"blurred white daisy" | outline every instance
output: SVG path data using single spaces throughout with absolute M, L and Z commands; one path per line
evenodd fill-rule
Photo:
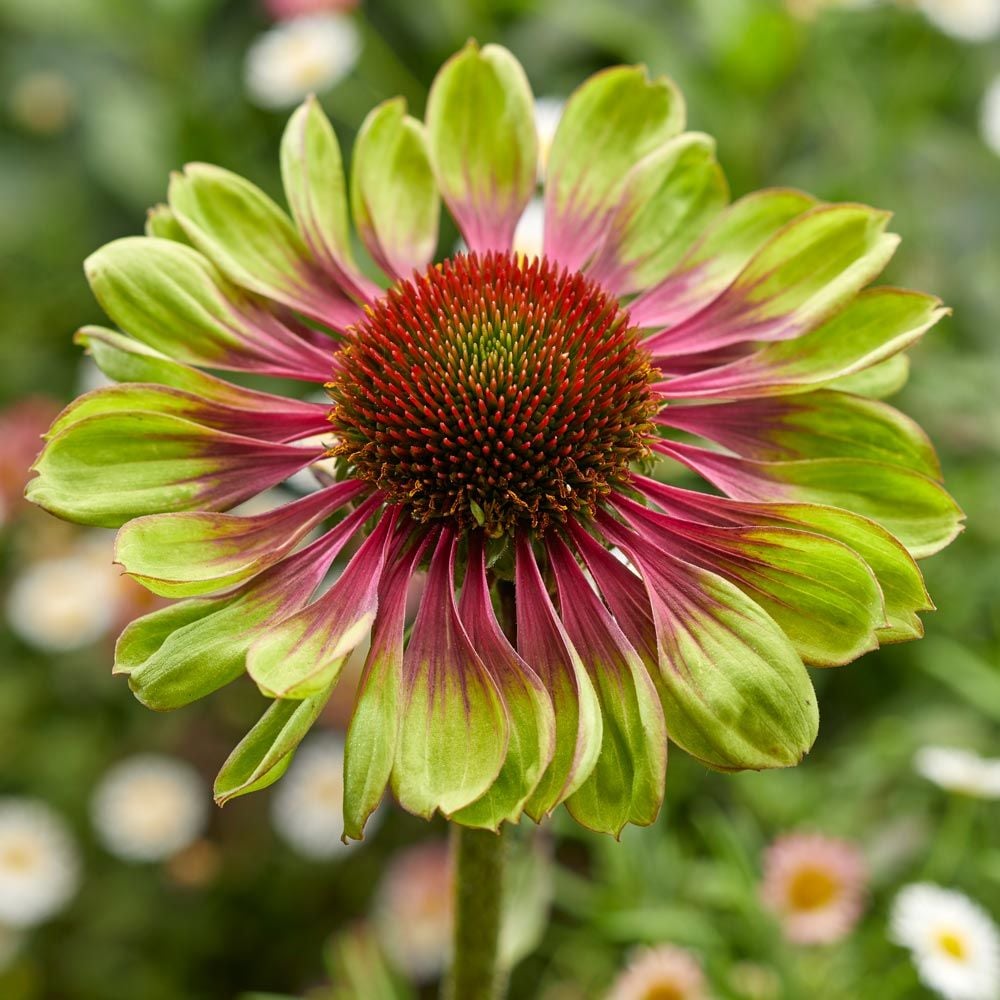
M 985 91 L 980 110 L 980 130 L 983 141 L 995 154 L 1000 155 L 1000 75 L 996 75 Z
M 418 983 L 425 983 L 439 976 L 448 963 L 450 954 L 453 913 L 451 866 L 446 842 L 429 842 L 402 851 L 390 862 L 377 889 L 373 909 L 373 920 L 378 940 L 393 965 L 410 979 Z
M 991 799 L 1000 798 L 1000 758 L 984 758 L 971 751 L 953 747 L 929 746 L 918 751 L 914 759 L 914 766 L 917 772 L 930 781 L 944 789 L 978 798 Z
M 110 853 L 122 859 L 134 861 L 157 861 L 169 858 L 194 842 L 205 828 L 208 818 L 208 796 L 206 787 L 196 770 L 183 761 L 165 755 L 141 754 L 121 761 L 109 769 L 96 788 L 91 803 L 92 821 L 100 840 Z
M 529 260 L 535 257 L 541 257 L 543 249 L 544 221 L 545 208 L 541 198 L 534 198 L 527 205 L 515 229 L 513 240 L 513 251 L 517 254 L 522 255 Z
M 113 566 L 110 533 L 97 531 L 88 534 L 65 555 L 41 560 L 28 566 L 15 578 L 6 602 L 6 612 L 11 629 L 26 643 L 44 651 L 61 652 L 82 648 L 93 643 L 109 632 L 122 613 L 124 594 L 120 571 Z
M 75 843 L 67 827 L 58 815 L 43 802 L 22 798 L 2 798 L 0 802 L 0 923 L 13 928 L 29 927 L 44 922 L 64 908 L 75 894 L 79 883 L 80 865 Z
M 341 842 L 343 831 L 343 778 L 344 746 L 340 737 L 332 733 L 318 733 L 306 740 L 298 751 L 287 773 L 276 787 L 272 802 L 272 822 L 277 832 L 296 852 L 309 859 L 326 860 L 349 849 Z
M 761 896 L 766 906 L 776 914 L 788 940 L 802 944 L 830 943 L 844 937 L 854 927 L 863 910 L 866 882 L 866 868 L 859 850 L 848 842 L 818 834 L 791 833 L 780 837 L 771 844 L 765 855 Z
M 974 42 L 989 40 L 1000 31 L 1000 0 L 916 0 L 917 7 L 932 24 L 944 33 L 960 40 Z
M 707 983 L 700 963 L 694 955 L 685 949 L 669 945 L 661 945 L 654 948 L 642 949 L 634 954 L 625 968 L 615 981 L 608 995 L 608 1000 L 661 1000 L 708 1000 Z
M 890 918 L 890 936 L 897 943 L 909 949 L 921 980 L 927 987 L 949 1000 L 995 1000 L 1000 994 L 1000 936 L 992 919 L 982 908 L 961 893 L 924 882 L 903 887 L 894 901 Z
M 538 173 L 540 181 L 544 179 L 549 155 L 554 137 L 565 107 L 565 100 L 557 97 L 540 97 L 535 100 L 534 114 L 536 131 L 538 139 Z
M 268 108 L 291 107 L 311 93 L 322 93 L 349 73 L 356 63 L 361 47 L 359 32 L 353 20 L 344 14 L 328 13 L 300 17 L 279 23 L 254 41 L 247 52 L 244 70 L 245 84 L 250 98 L 260 106 Z

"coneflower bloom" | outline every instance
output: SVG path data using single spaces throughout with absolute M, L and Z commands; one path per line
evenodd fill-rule
M 777 839 L 766 851 L 761 896 L 765 904 L 777 915 L 787 939 L 800 944 L 831 944 L 848 934 L 857 922 L 863 910 L 867 880 L 866 866 L 859 849 L 849 842 L 818 834 L 788 834 Z
M 708 136 L 684 131 L 684 102 L 672 83 L 635 67 L 612 68 L 586 81 L 566 103 L 546 164 L 543 256 L 514 254 L 513 230 L 537 187 L 533 94 L 520 64 L 502 47 L 469 45 L 440 70 L 422 124 L 396 99 L 373 110 L 356 140 L 348 193 L 336 135 L 314 100 L 292 115 L 280 152 L 290 216 L 250 182 L 217 167 L 194 163 L 171 180 L 168 204 L 152 211 L 146 237 L 119 240 L 94 253 L 85 268 L 96 297 L 121 331 L 87 326 L 78 337 L 118 385 L 81 396 L 55 422 L 28 493 L 51 512 L 85 523 L 120 527 L 116 559 L 153 592 L 182 601 L 131 624 L 118 643 L 115 668 L 150 707 L 184 706 L 247 672 L 273 704 L 224 767 L 215 789 L 220 802 L 275 780 L 326 701 L 352 648 L 371 642 L 345 744 L 345 835 L 357 838 L 388 787 L 412 813 L 493 829 L 526 813 L 538 821 L 564 801 L 578 822 L 605 832 L 654 820 L 663 794 L 667 737 L 714 769 L 794 765 L 817 734 L 817 704 L 805 665 L 840 665 L 881 644 L 918 637 L 929 600 L 914 560 L 943 548 L 960 527 L 929 442 L 910 420 L 873 396 L 900 384 L 907 348 L 944 313 L 937 298 L 887 287 L 864 290 L 894 253 L 886 213 L 859 205 L 827 205 L 795 190 L 767 190 L 731 203 Z M 240 517 L 224 511 L 322 461 L 323 488 L 267 514 Z M 469 251 L 435 260 L 441 200 L 456 221 Z M 408 582 L 426 568 L 426 587 L 412 630 L 403 627 Z M 348 202 L 372 267 L 357 265 L 349 233 Z M 350 557 L 329 589 L 320 586 L 339 557 Z M 301 397 L 273 393 L 291 379 L 303 385 Z M 237 372 L 239 385 L 204 370 Z M 723 496 L 697 489 L 698 476 Z

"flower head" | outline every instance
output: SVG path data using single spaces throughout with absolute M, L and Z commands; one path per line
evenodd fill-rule
M 91 809 L 93 822 L 99 838 L 110 853 L 127 860 L 158 861 L 169 858 L 188 847 L 200 836 L 207 822 L 207 800 L 203 782 L 195 770 L 183 761 L 163 755 L 140 754 L 117 763 L 105 774 L 94 793 Z
M 450 956 L 453 915 L 451 865 L 446 842 L 430 842 L 403 851 L 392 860 L 379 885 L 374 902 L 373 917 L 377 936 L 392 964 L 409 978 L 417 982 L 426 982 L 441 974 Z
M 765 859 L 761 896 L 765 903 L 778 917 L 789 940 L 803 944 L 825 944 L 843 938 L 854 926 L 862 913 L 866 883 L 866 867 L 858 849 L 848 842 L 816 834 L 789 834 L 778 839 L 769 847 Z
M 982 908 L 961 893 L 930 884 L 920 883 L 906 886 L 894 900 L 890 921 L 890 934 L 894 941 L 910 950 L 921 979 L 928 987 L 949 1000 L 993 1000 L 1000 992 L 1000 934 L 994 922 Z
M 655 948 L 641 950 L 633 956 L 625 970 L 619 975 L 608 995 L 608 1000 L 708 1000 L 709 995 L 706 980 L 699 961 L 693 954 L 684 949 L 670 945 L 661 945 Z
M 1000 798 L 1000 759 L 984 758 L 973 752 L 957 748 L 930 746 L 919 750 L 914 760 L 914 766 L 921 775 L 944 789 L 978 798 L 993 799 Z
M 0 923 L 14 928 L 31 927 L 46 921 L 63 909 L 77 892 L 80 865 L 76 845 L 61 818 L 42 802 L 28 799 L 0 798 Z
M 732 204 L 709 137 L 684 131 L 684 102 L 672 82 L 631 67 L 614 67 L 587 80 L 565 104 L 547 161 L 540 256 L 514 246 L 516 226 L 538 191 L 535 104 L 523 69 L 506 49 L 470 43 L 438 72 L 421 123 L 396 99 L 376 107 L 359 131 L 348 186 L 335 133 L 316 101 L 308 101 L 291 116 L 280 154 L 290 215 L 244 178 L 198 163 L 172 179 L 168 204 L 152 210 L 147 237 L 113 242 L 85 264 L 95 295 L 123 332 L 89 326 L 78 335 L 103 370 L 122 384 L 84 395 L 57 419 L 29 490 L 33 500 L 67 518 L 121 528 L 116 553 L 126 571 L 156 593 L 181 601 L 126 628 L 115 661 L 142 702 L 161 709 L 185 705 L 247 672 L 273 704 L 218 776 L 219 802 L 274 781 L 325 704 L 354 648 L 370 644 L 344 746 L 345 835 L 358 839 L 388 786 L 410 812 L 493 829 L 526 813 L 538 821 L 564 802 L 581 824 L 613 833 L 656 818 L 663 792 L 667 737 L 717 770 L 794 765 L 815 739 L 818 712 L 806 665 L 840 665 L 879 645 L 918 637 L 929 600 L 914 560 L 944 547 L 960 527 L 928 441 L 912 422 L 883 402 L 839 388 L 839 379 L 862 371 L 869 394 L 899 382 L 899 354 L 943 314 L 936 298 L 891 288 L 868 289 L 897 246 L 885 213 L 858 205 L 827 205 L 795 190 L 766 190 Z M 270 512 L 236 516 L 225 511 L 309 468 L 323 487 Z M 296 379 L 305 391 L 285 398 L 237 385 L 201 369 Z M 467 250 L 437 259 L 441 201 L 456 220 Z M 413 629 L 405 628 L 411 577 L 427 572 Z M 357 233 L 380 273 L 359 267 L 352 252 L 348 199 Z M 685 469 L 723 494 L 665 484 Z
M 274 26 L 253 42 L 246 55 L 244 74 L 247 91 L 253 102 L 264 108 L 284 108 L 293 106 L 310 93 L 320 93 L 330 88 L 354 68 L 361 46 L 358 30 L 351 18 L 339 13 L 316 13 L 296 17 Z

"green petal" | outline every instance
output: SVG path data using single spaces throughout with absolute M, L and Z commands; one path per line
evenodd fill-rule
M 711 137 L 698 133 L 686 133 L 671 140 L 636 164 L 629 173 L 622 194 L 608 225 L 608 232 L 595 258 L 588 266 L 588 273 L 604 287 L 618 295 L 627 295 L 651 286 L 673 268 L 711 219 L 728 201 L 728 188 L 724 175 L 715 158 L 715 145 Z
M 221 510 L 235 505 L 286 479 L 317 456 L 310 449 L 265 443 L 213 430 L 178 417 L 142 411 L 96 415 L 72 424 L 49 441 L 33 468 L 38 476 L 29 483 L 25 495 L 35 503 L 65 519 L 96 526 L 117 527 L 135 516 L 199 508 Z
M 184 244 L 190 245 L 189 239 L 168 205 L 160 204 L 155 206 L 148 211 L 144 231 L 147 237 L 167 239 Z
M 258 188 L 242 177 L 216 166 L 195 163 L 187 165 L 184 173 L 172 176 L 169 191 L 170 207 L 192 243 L 234 283 L 245 289 L 284 304 L 338 329 L 345 328 L 361 314 L 317 267 L 305 243 L 286 214 Z
M 575 91 L 568 101 L 553 140 L 546 169 L 546 202 L 545 253 L 570 269 L 578 269 L 590 258 L 624 189 L 628 173 L 633 166 L 683 129 L 685 117 L 684 100 L 672 82 L 663 77 L 650 81 L 645 67 L 620 66 L 595 74 Z
M 888 359 L 869 368 L 836 379 L 828 384 L 829 388 L 877 399 L 884 399 L 897 393 L 905 386 L 909 378 L 910 364 L 909 357 L 904 354 L 897 354 Z
M 329 698 L 332 688 L 301 701 L 274 701 L 256 724 L 232 752 L 223 765 L 214 783 L 214 796 L 217 804 L 222 805 L 235 798 L 267 787 L 277 781 L 287 769 L 298 746 L 318 717 Z
M 420 122 L 406 114 L 406 103 L 401 97 L 383 103 L 371 111 L 363 123 L 354 147 L 351 177 L 351 204 L 358 233 L 375 261 L 389 276 L 407 279 L 413 270 L 423 270 L 433 259 L 437 247 L 440 210 L 440 198 L 430 162 L 424 130 Z
M 310 97 L 292 114 L 284 133 L 281 146 L 281 170 L 286 197 L 298 229 L 313 255 L 348 290 L 355 293 L 365 291 L 369 284 L 361 280 L 351 249 L 345 177 L 339 145 L 332 126 L 315 97 Z
M 701 238 L 672 273 L 656 286 L 638 298 L 631 308 L 633 320 L 639 327 L 656 327 L 675 323 L 693 314 L 717 297 L 737 276 L 762 246 L 792 220 L 815 206 L 816 201 L 812 196 L 790 189 L 769 189 L 748 194 L 723 210 L 709 226 Z
M 529 82 L 519 62 L 508 50 L 493 44 L 480 49 L 473 41 L 444 64 L 433 81 L 428 99 L 426 121 L 429 147 L 440 190 L 471 250 L 510 250 L 515 226 L 535 190 L 538 154 L 534 122 L 534 103 Z
M 438 810 L 447 818 L 483 796 L 497 778 L 507 754 L 510 727 L 502 696 L 461 625 L 454 602 L 453 581 L 454 539 L 443 537 L 431 562 L 427 586 L 404 659 L 404 677 L 396 756 L 391 779 L 394 795 L 405 809 L 428 820 Z

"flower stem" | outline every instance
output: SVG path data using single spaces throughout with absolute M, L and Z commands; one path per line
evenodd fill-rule
M 468 829 L 455 824 L 452 828 L 452 851 L 454 878 L 454 904 L 453 961 L 444 992 L 444 1000 L 499 1000 L 501 987 L 498 965 L 498 947 L 501 921 L 504 848 L 503 833 L 495 834 L 489 831 Z

